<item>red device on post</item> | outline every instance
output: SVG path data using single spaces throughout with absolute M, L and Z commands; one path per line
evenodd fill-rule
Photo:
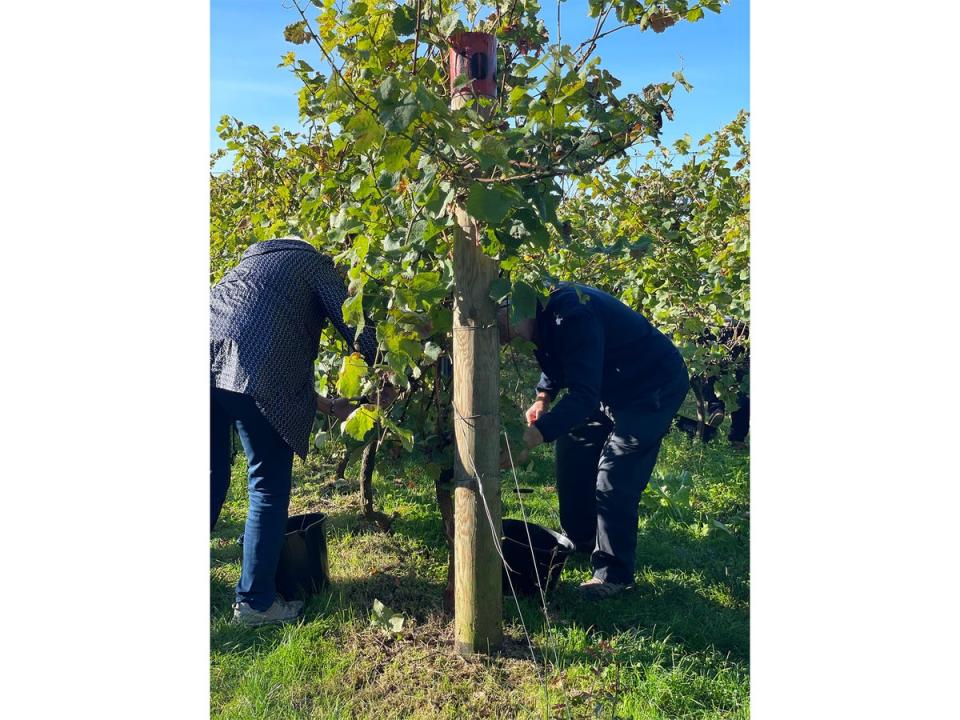
M 497 94 L 496 78 L 497 44 L 495 36 L 491 33 L 471 32 L 461 32 L 450 37 L 450 46 L 449 63 L 451 96 L 466 94 L 495 98 Z M 459 88 L 454 88 L 457 78 L 465 74 L 473 81 Z

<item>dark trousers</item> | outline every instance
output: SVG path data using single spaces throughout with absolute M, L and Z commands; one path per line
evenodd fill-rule
M 681 390 L 679 383 L 668 393 L 648 404 L 604 412 L 599 411 L 583 425 L 557 440 L 556 449 L 557 488 L 562 528 L 579 549 L 592 549 L 594 576 L 605 581 L 632 584 L 634 577 L 640 499 L 654 468 L 662 440 L 686 395 L 687 382 L 684 376 Z
M 731 422 L 731 427 L 727 437 L 730 442 L 743 442 L 749 432 L 749 419 L 750 407 L 749 396 L 747 392 L 740 392 L 737 397 L 738 408 L 730 414 Z M 725 410 L 724 404 L 716 394 L 714 387 L 715 377 L 709 377 L 704 381 L 700 381 L 700 387 L 705 403 L 708 414 L 716 409 Z M 747 370 L 741 367 L 735 371 L 736 382 L 742 382 Z
M 229 487 L 232 461 L 231 440 L 231 427 L 235 427 L 248 461 L 249 508 L 245 526 L 241 577 L 236 588 L 236 601 L 247 603 L 256 610 L 262 611 L 271 607 L 276 595 L 275 576 L 284 540 L 291 487 L 293 451 L 267 421 L 250 396 L 211 388 L 211 531 L 216 524 Z

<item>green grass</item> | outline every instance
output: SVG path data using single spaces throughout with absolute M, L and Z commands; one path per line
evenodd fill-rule
M 446 569 L 446 548 L 432 483 L 417 457 L 381 463 L 375 479 L 376 508 L 397 515 L 392 534 L 367 531 L 357 520 L 358 494 L 333 489 L 332 467 L 315 458 L 296 464 L 291 514 L 315 509 L 327 513 L 332 588 L 311 600 L 300 625 L 243 630 L 229 622 L 233 588 L 239 575 L 239 548 L 234 541 L 242 531 L 246 502 L 243 459 L 237 457 L 231 492 L 211 544 L 211 715 L 220 718 L 741 718 L 749 716 L 749 461 L 745 452 L 732 450 L 722 440 L 703 447 L 674 432 L 666 437 L 652 484 L 673 487 L 680 477 L 693 486 L 688 500 L 671 506 L 648 489 L 639 526 L 637 588 L 598 604 L 577 600 L 572 587 L 590 575 L 588 561 L 576 558 L 567 564 L 557 590 L 549 597 L 550 634 L 536 601 L 522 599 L 520 605 L 538 660 L 533 663 L 512 597 L 504 599 L 506 641 L 503 653 L 493 658 L 464 659 L 453 653 L 452 622 L 443 612 L 441 598 Z M 557 529 L 557 500 L 553 484 L 552 448 L 542 448 L 519 474 L 520 486 L 534 489 L 522 499 L 531 520 Z M 374 598 L 406 616 L 402 632 L 391 637 L 369 625 Z M 504 517 L 520 517 L 512 476 L 503 475 Z

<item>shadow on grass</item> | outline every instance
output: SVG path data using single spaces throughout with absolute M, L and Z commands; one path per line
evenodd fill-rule
M 440 583 L 417 577 L 411 574 L 378 573 L 370 578 L 334 581 L 329 587 L 309 598 L 304 609 L 302 624 L 328 621 L 335 626 L 347 625 L 352 619 L 366 622 L 370 616 L 374 600 L 379 600 L 391 609 L 419 622 L 424 622 L 442 613 L 442 587 Z M 211 651 L 221 653 L 241 653 L 253 650 L 268 652 L 283 640 L 285 627 L 280 626 L 267 626 L 259 628 L 246 628 L 231 622 L 229 612 L 217 612 L 211 622 Z M 233 587 L 224 583 L 212 582 L 211 595 L 226 600 L 227 609 L 233 597 Z
M 557 627 L 581 627 L 605 634 L 636 630 L 659 637 L 669 636 L 672 642 L 690 651 L 717 651 L 739 661 L 749 662 L 749 600 L 748 567 L 737 540 L 728 536 L 700 538 L 666 528 L 647 528 L 639 538 L 637 580 L 634 587 L 616 596 L 602 600 L 583 600 L 576 591 L 577 585 L 593 573 L 589 557 L 578 555 L 569 560 L 557 588 L 548 598 L 552 624 Z M 528 628 L 535 632 L 544 631 L 544 620 L 538 597 L 521 602 Z M 510 597 L 509 606 L 515 615 L 516 609 Z
M 582 600 L 575 591 L 576 585 L 590 576 L 590 560 L 581 556 L 570 559 L 557 589 L 548 598 L 552 625 L 562 632 L 581 627 L 606 635 L 631 631 L 647 638 L 667 639 L 687 652 L 716 650 L 736 661 L 749 663 L 749 534 L 728 535 L 719 531 L 700 536 L 680 523 L 647 523 L 641 528 L 637 551 L 638 581 L 635 588 L 619 596 L 601 601 Z M 381 561 L 379 551 L 356 549 L 355 565 L 342 572 L 351 577 L 337 578 L 330 588 L 310 599 L 305 610 L 304 623 L 327 622 L 334 628 L 356 621 L 367 624 L 374 598 L 417 622 L 442 615 L 442 581 L 406 559 Z M 234 589 L 214 579 L 212 586 L 211 650 L 230 653 L 273 647 L 283 639 L 282 628 L 245 629 L 227 622 Z M 406 502 L 392 529 L 404 549 L 416 543 L 438 562 L 446 556 L 446 544 L 439 514 L 429 492 L 398 498 Z M 328 538 L 357 533 L 359 514 L 355 507 L 326 508 Z M 528 630 L 535 635 L 545 630 L 538 598 L 521 598 L 520 605 Z M 550 472 L 525 471 L 522 485 L 536 487 L 550 485 Z M 236 562 L 239 558 L 239 546 L 216 548 L 211 552 L 215 561 Z M 505 620 L 519 624 L 519 616 L 512 595 L 503 598 Z M 242 530 L 242 521 L 218 530 L 217 535 L 235 538 Z M 560 648 L 561 660 L 577 661 L 580 650 Z M 393 493 L 389 486 L 378 492 L 378 505 L 383 509 Z M 542 516 L 555 501 L 547 496 L 538 514 Z M 637 661 L 656 651 L 637 647 Z M 536 647 L 537 654 L 553 649 Z M 365 568 L 369 561 L 381 566 Z

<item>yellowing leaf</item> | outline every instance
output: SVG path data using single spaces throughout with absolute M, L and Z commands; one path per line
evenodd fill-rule
M 363 357 L 357 352 L 343 358 L 337 384 L 337 391 L 342 397 L 353 398 L 359 395 L 363 380 L 366 378 L 368 371 L 367 365 Z

